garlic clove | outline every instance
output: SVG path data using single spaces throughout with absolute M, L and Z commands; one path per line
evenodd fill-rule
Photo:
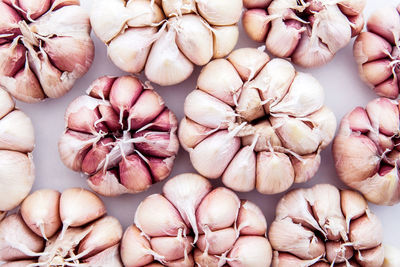
M 271 125 L 268 120 L 257 123 L 253 126 L 254 128 L 255 133 L 254 134 L 245 136 L 241 138 L 242 144 L 244 146 L 251 146 L 254 140 L 255 136 L 257 136 L 258 134 L 257 142 L 254 148 L 254 151 L 259 152 L 267 150 L 269 150 L 272 145 L 273 149 L 275 147 L 281 147 L 282 145 L 280 139 Z
M 195 264 L 192 253 L 188 255 L 187 254 L 184 258 L 169 262 L 168 265 L 172 267 L 190 267 L 195 265 Z M 157 266 L 152 266 L 155 267 L 162 267 L 162 265 L 155 265 Z
M 69 226 L 76 227 L 81 226 L 94 220 L 102 216 L 106 213 L 106 209 L 104 204 L 100 198 L 93 193 L 87 190 L 80 188 L 72 188 L 66 190 L 61 194 L 60 203 L 60 215 L 64 228 Z
M 142 266 L 151 263 L 153 260 L 153 256 L 148 252 L 151 248 L 150 243 L 146 238 L 136 226 L 132 225 L 133 226 L 128 227 L 124 234 L 121 242 L 121 246 L 120 250 L 121 252 L 121 256 L 124 266 L 130 267 L 137 266 Z
M 4 267 L 24 267 L 35 264 L 35 261 L 33 260 L 22 260 L 20 261 L 16 261 L 8 262 L 2 265 Z
M 360 267 L 361 265 L 360 266 L 356 260 L 350 260 L 350 261 L 344 263 L 340 263 L 336 265 L 339 267 Z
M 60 192 L 53 190 L 46 189 L 42 190 L 38 190 L 31 194 L 22 202 L 20 211 L 23 219 L 25 223 L 35 234 L 44 238 L 45 239 L 50 238 L 58 231 L 61 226 L 61 220 L 59 214 L 59 210 Z M 40 209 L 36 209 L 35 207 L 41 207 Z
M 116 170 L 107 170 L 109 171 L 100 170 L 94 175 L 89 177 L 87 181 L 90 188 L 96 192 L 104 196 L 109 196 L 111 197 L 120 195 L 125 193 L 129 193 L 129 190 L 125 186 L 121 185 Z
M 193 248 L 190 244 L 194 241 L 192 237 L 153 237 L 150 241 L 151 246 L 154 251 L 158 254 L 164 256 L 164 260 L 168 262 L 181 259 L 185 257 L 185 254 L 189 254 Z
M 143 89 L 141 82 L 135 77 L 131 76 L 122 76 L 117 78 L 114 83 L 111 89 L 110 96 L 110 102 L 115 111 L 120 115 L 120 123 L 123 117 L 130 109 L 136 101 L 140 95 Z
M 235 243 L 237 238 L 235 228 L 229 227 L 224 229 L 213 231 L 208 231 L 204 234 L 199 236 L 198 243 L 197 241 L 196 245 L 200 250 L 205 251 L 213 255 L 219 255 L 224 253 L 232 248 Z
M 392 99 L 396 99 L 399 93 L 398 79 L 396 77 L 392 79 L 390 78 L 384 82 L 380 84 L 375 86 L 374 90 L 376 94 L 380 96 L 384 96 Z
M 329 264 L 323 265 L 312 264 L 318 261 L 320 257 L 315 258 L 317 259 L 307 260 L 302 260 L 297 257 L 292 255 L 293 254 L 285 253 L 279 253 L 278 251 L 274 251 L 273 257 L 272 264 L 273 267 L 277 267 L 296 266 L 304 266 L 323 267 L 327 267 L 331 266 Z
M 110 92 L 113 84 L 117 78 L 112 76 L 102 76 L 91 83 L 87 91 L 90 96 L 99 99 L 106 100 L 104 99 L 109 99 Z
M 230 26 L 216 26 L 212 27 L 213 29 L 212 34 L 213 32 L 213 58 L 222 58 L 226 56 L 233 50 L 237 43 L 239 36 L 239 30 L 237 25 L 234 25 Z
M 332 141 L 334 137 L 336 130 L 337 125 L 336 118 L 336 117 L 332 110 L 331 110 L 325 106 L 323 106 L 323 107 L 310 115 L 308 117 L 312 125 L 309 126 L 313 128 L 313 130 L 317 132 L 320 131 L 321 139 L 321 143 L 319 148 L 322 149 L 326 148 Z
M 237 229 L 241 235 L 257 235 L 264 236 L 266 232 L 267 228 L 267 222 L 264 215 L 262 211 L 258 206 L 251 202 L 247 200 L 242 200 L 237 219 L 236 223 Z
M 245 87 L 242 91 L 236 109 L 236 111 L 241 117 L 242 118 L 247 121 L 252 121 L 261 118 L 265 116 L 264 108 L 263 108 L 261 99 L 259 93 L 258 89 L 249 87 Z
M 12 42 L 14 43 L 7 43 L 3 45 L 0 46 L 0 75 L 12 77 L 13 76 L 24 66 L 25 60 L 25 56 L 26 50 L 22 44 L 16 43 Z
M 243 3 L 244 7 L 248 9 L 261 8 L 267 8 L 269 4 L 270 4 L 272 0 L 244 0 Z
M 248 267 L 252 266 L 257 267 L 270 266 L 272 257 L 272 251 L 271 246 L 268 241 L 265 237 L 257 236 L 242 236 L 238 238 L 238 239 L 230 252 L 229 252 L 228 257 L 234 260 L 229 262 L 229 265 L 233 267 Z
M 236 220 L 237 215 L 239 211 L 240 205 L 240 201 L 236 194 L 232 191 L 223 187 L 219 187 L 210 192 L 201 202 L 196 212 L 196 216 L 198 220 L 198 227 L 201 233 L 209 234 L 209 230 L 214 231 L 226 228 L 232 226 Z
M 365 109 L 361 107 L 357 107 L 354 109 L 347 115 L 346 116 L 344 120 L 348 123 L 351 130 L 357 132 L 366 133 L 372 130 L 373 130 L 370 120 L 367 113 Z
M 130 155 L 122 158 L 119 164 L 119 173 L 121 185 L 122 184 L 132 192 L 139 192 L 147 190 L 151 186 L 152 182 L 151 175 L 145 163 L 141 157 L 135 154 Z
M 400 34 L 400 18 L 398 13 L 395 7 L 389 6 L 382 6 L 374 12 L 369 18 L 367 24 L 367 30 L 373 32 L 383 37 L 392 44 L 394 44 L 398 41 Z
M 18 5 L 22 10 L 26 12 L 27 13 L 23 16 L 33 20 L 39 17 L 45 13 L 50 7 L 51 0 L 38 0 L 34 1 L 26 0 L 18 0 Z
M 269 152 L 259 152 L 257 155 L 256 180 L 256 188 L 260 193 L 265 194 L 273 194 L 282 192 L 286 190 L 293 184 L 294 178 L 294 170 L 290 161 L 289 157 L 285 154 L 281 153 Z
M 341 0 L 338 4 L 340 9 L 344 14 L 352 16 L 360 14 L 363 11 L 366 4 L 366 0 Z
M 86 228 L 91 229 L 90 233 L 79 243 L 78 253 L 85 253 L 85 258 L 94 256 L 99 253 L 113 246 L 118 245 L 122 237 L 123 232 L 122 227 L 118 220 L 115 218 L 110 216 L 106 216 L 98 220 Z
M 363 249 L 369 249 L 378 246 L 382 243 L 383 235 L 383 229 L 381 223 L 376 215 L 371 213 L 367 213 L 367 214 L 358 219 L 354 220 L 350 223 L 350 240 L 353 244 L 354 249 L 358 250 Z
M 379 267 L 381 267 L 384 261 L 384 253 L 385 255 L 384 249 L 382 245 L 380 245 L 372 249 L 366 250 L 361 250 L 355 253 L 355 257 L 360 264 L 364 266 Z
M 168 31 L 162 29 L 161 35 L 153 45 L 147 60 L 145 68 L 145 76 L 151 81 L 162 86 L 166 86 L 176 84 L 181 82 L 188 78 L 192 74 L 194 67 L 193 63 L 188 59 L 184 55 L 179 49 L 175 42 L 177 33 L 173 28 L 169 28 Z
M 178 128 L 178 134 L 180 143 L 183 148 L 187 151 L 190 149 L 192 149 L 209 135 L 211 129 L 204 126 L 195 122 L 188 118 L 186 117 L 182 119 Z
M 321 161 L 321 157 L 319 153 L 312 153 L 314 154 L 305 155 L 301 156 L 301 160 L 300 160 L 293 156 L 290 156 L 290 157 L 293 167 L 295 174 L 294 183 L 303 183 L 309 181 L 315 175 L 319 168 Z
M 159 6 L 152 4 L 152 1 L 129 1 L 126 5 L 126 11 L 129 15 L 130 18 L 127 22 L 127 26 L 132 27 L 137 27 L 152 26 L 153 24 L 157 24 L 161 22 L 164 18 L 163 12 Z
M 119 244 L 118 244 L 108 248 L 101 252 L 87 259 L 84 259 L 83 262 L 87 263 L 91 266 L 108 266 L 119 267 L 123 267 L 120 257 L 119 246 Z
M 107 145 L 113 141 L 112 138 L 104 138 L 93 145 L 93 146 L 87 153 L 84 158 L 82 162 L 82 166 L 81 168 L 84 173 L 91 175 L 95 174 L 101 167 L 103 167 L 105 162 L 106 156 L 111 151 L 111 147 Z
M 382 267 L 394 267 L 399 266 L 400 262 L 400 258 L 398 256 L 400 253 L 399 249 L 396 248 L 389 245 L 384 245 L 384 250 L 385 256 L 384 261 Z
M 345 215 L 347 226 L 348 231 L 349 229 L 350 223 L 351 221 L 360 217 L 365 214 L 368 208 L 368 205 L 366 201 L 362 195 L 354 191 L 348 190 L 343 190 L 340 192 L 341 196 L 341 207 L 344 217 Z
M 365 23 L 364 17 L 362 13 L 359 14 L 359 15 L 348 17 L 349 23 L 350 21 L 351 31 L 351 38 L 356 37 L 360 34 L 364 27 Z
M 235 101 L 239 98 L 241 90 L 243 83 L 239 75 L 232 64 L 228 60 L 224 59 L 218 59 L 212 61 L 205 66 L 202 70 L 198 78 L 197 83 L 197 87 L 202 91 L 218 99 L 231 106 L 235 106 Z M 195 91 L 188 95 L 194 94 L 199 91 Z
M 167 108 L 165 108 L 151 123 L 151 124 L 147 129 L 151 130 L 162 131 L 170 131 L 177 128 L 178 127 L 178 123 L 177 119 L 175 115 L 172 111 Z
M 20 33 L 18 22 L 22 19 L 15 9 L 11 7 L 11 3 L 9 3 L 10 5 L 2 1 L 0 4 L 0 11 L 3 15 L 0 19 L 0 32 L 3 34 L 13 34 L 13 37 L 14 36 Z
M 268 16 L 268 13 L 263 9 L 250 9 L 245 12 L 242 19 L 243 23 L 243 26 L 246 32 L 251 39 L 257 42 L 262 42 L 266 39 L 268 31 L 270 27 Z
M 340 263 L 345 262 L 353 257 L 354 253 L 354 252 L 351 246 L 345 246 L 345 244 L 338 242 L 328 241 L 326 244 L 326 257 L 329 262 Z
M 354 44 L 353 51 L 356 60 L 358 64 L 363 64 L 372 61 L 381 59 L 386 57 L 388 53 L 392 53 L 392 47 L 390 43 L 383 38 L 376 34 L 371 32 L 362 32 L 357 38 Z
M 151 173 L 152 179 L 153 177 L 154 182 L 158 182 L 163 180 L 167 178 L 170 174 L 172 170 L 173 164 L 175 159 L 175 156 L 163 159 L 153 157 L 149 157 L 147 158 L 148 162 L 148 166 Z
M 383 82 L 392 76 L 392 69 L 390 65 L 390 61 L 385 59 L 381 59 L 379 60 L 373 61 L 366 63 L 361 66 L 361 75 L 362 77 L 369 85 L 374 86 Z
M 181 17 L 175 17 L 169 20 L 171 24 L 170 23 L 170 27 L 177 27 L 176 43 L 182 53 L 193 63 L 197 65 L 204 65 L 208 63 L 211 59 L 213 55 L 213 39 L 211 30 L 206 26 L 206 22 L 202 20 L 200 16 L 192 14 L 188 14 Z
M 44 247 L 43 239 L 38 236 L 31 231 L 25 224 L 22 218 L 19 214 L 13 214 L 6 217 L 0 224 L 0 261 L 11 261 L 32 258 L 38 256 L 35 254 L 42 251 Z
M 15 103 L 10 94 L 6 91 L 2 89 L 0 89 L 0 120 L 15 108 Z
M 135 148 L 144 154 L 147 155 L 159 157 L 170 157 L 176 155 L 179 149 L 179 142 L 175 134 L 172 133 L 151 131 L 142 131 L 133 135 L 133 138 L 138 140 L 135 143 Z
M 32 187 L 34 180 L 34 166 L 32 156 L 17 152 L 5 150 L 0 150 L 0 211 L 6 211 L 11 210 L 17 207 L 28 194 Z
M 379 130 L 379 132 L 388 136 L 395 135 L 399 130 L 399 110 L 397 105 L 390 100 L 386 98 L 377 98 L 367 104 L 366 109 L 367 112 L 372 125 L 373 129 Z
M 179 16 L 187 14 L 196 12 L 196 1 L 194 0 L 162 0 L 162 8 L 166 16 L 170 17 L 175 16 Z
M 253 79 L 260 71 L 270 60 L 268 54 L 264 52 L 257 49 L 251 48 L 242 48 L 234 51 L 227 58 L 229 62 L 233 65 L 243 81 L 249 81 Z
M 201 266 L 213 267 L 224 266 L 224 265 L 226 262 L 226 260 L 217 257 L 213 255 L 209 255 L 205 250 L 204 252 L 197 248 L 195 248 L 194 253 L 194 257 L 195 263 Z
M 15 110 L 8 114 L 0 120 L 0 149 L 13 150 L 21 152 L 31 152 L 34 148 L 34 130 L 31 119 L 21 111 Z
M 110 105 L 104 105 L 102 104 L 98 106 L 99 114 L 100 112 L 101 118 L 99 121 L 105 122 L 104 123 L 110 132 L 115 132 L 119 130 L 124 126 L 119 123 L 120 120 L 118 116 Z
M 209 23 L 213 25 L 217 25 L 221 26 L 234 24 L 238 22 L 240 19 L 241 14 L 243 5 L 241 0 L 223 0 L 218 2 L 210 0 L 196 0 L 197 5 L 197 9 L 201 16 L 206 19 Z

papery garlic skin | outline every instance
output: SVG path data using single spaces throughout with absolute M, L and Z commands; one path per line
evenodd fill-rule
M 163 1 L 143 0 L 139 1 L 115 0 L 99 0 L 91 9 L 90 20 L 95 34 L 106 44 L 109 57 L 116 66 L 127 72 L 137 74 L 144 70 L 145 74 L 150 81 L 163 86 L 174 85 L 186 80 L 192 73 L 195 65 L 201 66 L 206 64 L 213 58 L 222 58 L 229 54 L 237 43 L 239 33 L 237 25 L 240 19 L 243 5 L 241 0 L 220 1 L 198 0 L 169 0 Z
M 0 9 L 3 15 L 2 24 L 0 28 L 0 87 L 6 90 L 18 100 L 30 103 L 38 102 L 47 98 L 58 98 L 67 93 L 73 86 L 76 80 L 83 76 L 91 66 L 94 56 L 94 45 L 90 37 L 91 28 L 88 16 L 83 8 L 79 6 L 79 1 L 52 1 L 48 0 L 38 1 L 15 1 L 1 0 Z
M 106 210 L 103 202 L 93 193 L 81 188 L 70 188 L 61 193 L 48 189 L 37 191 L 28 196 L 23 203 L 19 214 L 13 214 L 6 217 L 0 224 L 0 261 L 6 261 L 5 266 L 25 266 L 29 264 L 42 266 L 55 266 L 86 263 L 90 266 L 122 266 L 119 254 L 119 244 L 122 237 L 122 227 L 115 217 L 105 216 Z M 73 201 L 80 201 L 78 205 Z
M 177 128 L 177 120 L 173 112 L 166 107 L 163 100 L 154 90 L 150 89 L 137 78 L 133 76 L 125 76 L 117 77 L 103 76 L 94 81 L 89 87 L 87 94 L 77 98 L 68 106 L 65 116 L 65 131 L 60 138 L 58 146 L 61 159 L 66 166 L 72 170 L 82 172 L 89 176 L 88 181 L 90 187 L 99 194 L 107 196 L 115 196 L 127 193 L 137 193 L 147 190 L 152 184 L 163 180 L 168 177 L 172 170 L 174 160 L 179 148 L 179 142 L 176 134 Z
M 371 101 L 367 104 L 366 108 L 360 107 L 355 108 L 344 117 L 341 122 L 338 133 L 334 140 L 332 150 L 336 169 L 339 176 L 344 183 L 352 188 L 361 192 L 367 200 L 375 204 L 382 205 L 392 205 L 400 201 L 400 192 L 399 175 L 397 167 L 399 163 L 398 143 L 399 121 L 399 104 L 396 102 L 387 98 L 378 98 Z
M 32 159 L 32 153 L 35 144 L 34 135 L 34 129 L 31 121 L 29 117 L 15 107 L 15 103 L 10 94 L 0 88 L 0 212 L 6 212 L 13 209 L 18 206 L 29 193 L 32 187 L 35 178 L 33 157 Z
M 394 99 L 398 98 L 399 92 L 399 77 L 400 55 L 399 51 L 400 33 L 400 20 L 399 7 L 389 6 L 383 6 L 372 13 L 367 23 L 367 31 L 361 32 L 354 43 L 353 49 L 354 57 L 357 62 L 360 76 L 367 85 L 374 90 L 377 95 Z
M 243 16 L 243 25 L 246 32 L 251 39 L 258 42 L 264 42 L 268 51 L 277 57 L 286 58 L 290 58 L 292 62 L 300 66 L 309 68 L 323 65 L 329 62 L 339 50 L 348 45 L 352 37 L 357 36 L 362 29 L 364 24 L 363 16 L 362 12 L 366 4 L 366 0 L 350 1 L 340 1 L 318 0 L 305 1 L 285 0 L 246 0 L 243 5 L 248 9 Z
M 202 175 L 211 179 L 222 177 L 223 185 L 240 192 L 249 192 L 255 188 L 263 194 L 274 194 L 282 192 L 291 187 L 293 183 L 303 183 L 312 178 L 317 171 L 321 162 L 320 153 L 332 141 L 336 128 L 336 120 L 332 111 L 324 105 L 324 90 L 317 80 L 309 74 L 297 72 L 291 63 L 282 59 L 270 59 L 268 55 L 259 49 L 249 48 L 242 48 L 234 51 L 225 59 L 217 59 L 210 62 L 202 69 L 197 82 L 197 88 L 187 96 L 184 105 L 185 118 L 181 122 L 178 134 L 181 145 L 189 154 L 194 168 Z
M 369 209 L 365 199 L 358 192 L 347 190 L 342 191 L 330 184 L 320 184 L 308 189 L 296 189 L 283 196 L 277 206 L 275 221 L 271 224 L 268 236 L 274 251 L 273 266 L 362 266 L 381 267 L 384 261 L 382 245 L 383 237 L 383 227 L 379 220 Z
M 135 214 L 135 223 L 126 230 L 121 243 L 121 255 L 124 266 L 188 266 L 207 266 L 211 267 L 226 266 L 238 267 L 270 266 L 272 255 L 271 247 L 266 236 L 267 222 L 259 207 L 247 200 L 240 201 L 233 191 L 220 187 L 213 190 L 209 181 L 200 175 L 189 173 L 185 173 L 172 178 L 164 185 L 163 194 L 155 194 L 148 197 L 140 203 Z

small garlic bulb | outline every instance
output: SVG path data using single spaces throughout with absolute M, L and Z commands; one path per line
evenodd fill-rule
M 323 0 L 244 0 L 244 6 L 248 9 L 243 16 L 243 25 L 246 32 L 250 38 L 258 42 L 265 42 L 266 47 L 275 57 L 289 58 L 296 64 L 303 67 L 314 67 L 323 65 L 330 61 L 339 50 L 348 45 L 352 37 L 357 36 L 364 26 L 364 21 L 362 12 L 366 4 L 366 0 L 341 0 L 335 1 Z
M 233 191 L 222 187 L 213 189 L 209 181 L 198 174 L 185 173 L 171 179 L 164 185 L 163 194 L 155 194 L 149 196 L 139 204 L 135 214 L 134 224 L 125 231 L 121 244 L 121 255 L 124 266 L 179 266 L 183 267 L 202 266 L 214 267 L 223 266 L 263 267 L 270 266 L 272 255 L 271 247 L 266 237 L 267 223 L 261 209 L 251 202 L 246 200 L 240 200 Z
M 79 188 L 66 189 L 62 194 L 54 190 L 47 189 L 35 191 L 22 202 L 20 213 L 7 216 L 0 224 L 0 261 L 6 262 L 4 266 L 42 266 L 75 266 L 86 263 L 92 266 L 109 266 L 122 267 L 119 254 L 119 244 L 123 233 L 121 224 L 114 217 L 106 216 L 106 209 L 103 202 L 92 192 Z
M 291 187 L 293 183 L 304 183 L 313 177 L 320 165 L 320 152 L 332 141 L 336 127 L 336 120 L 333 112 L 324 106 L 324 90 L 316 79 L 308 74 L 296 71 L 291 63 L 282 59 L 270 59 L 266 53 L 252 48 L 243 48 L 234 51 L 225 59 L 217 59 L 210 62 L 202 69 L 197 82 L 197 88 L 188 95 L 184 104 L 185 117 L 180 124 L 178 135 L 183 148 L 189 152 L 191 161 L 195 169 L 203 176 L 213 179 L 221 177 L 224 184 L 231 189 L 242 192 L 247 192 L 255 189 L 264 194 L 273 194 L 282 192 Z
M 166 107 L 162 98 L 153 89 L 145 89 L 143 84 L 135 77 L 131 76 L 113 77 L 105 76 L 93 81 L 88 90 L 88 95 L 80 96 L 71 103 L 66 110 L 65 119 L 66 128 L 58 143 L 60 157 L 65 165 L 72 170 L 82 172 L 89 176 L 88 181 L 90 187 L 99 194 L 107 196 L 114 196 L 126 193 L 137 193 L 148 189 L 152 184 L 163 180 L 168 177 L 171 172 L 176 154 L 179 148 L 179 144 L 176 132 L 178 123 L 174 114 Z
M 83 8 L 79 6 L 79 1 L 60 0 L 56 1 L 46 0 L 5 0 L 0 2 L 0 12 L 2 16 L 0 30 L 0 86 L 4 88 L 18 100 L 30 103 L 38 102 L 46 98 L 58 98 L 67 93 L 73 86 L 76 80 L 84 75 L 91 66 L 94 56 L 94 45 L 90 37 L 91 28 L 88 16 Z
M 398 148 L 399 140 L 398 136 L 399 130 L 399 107 L 398 103 L 387 98 L 378 98 L 368 103 L 366 108 L 358 107 L 349 112 L 342 120 L 338 133 L 333 142 L 332 150 L 336 169 L 339 176 L 344 183 L 352 188 L 361 192 L 368 201 L 380 205 L 392 205 L 400 201 L 399 191 L 400 191 L 398 166 L 400 157 L 400 152 Z
M 381 7 L 372 14 L 367 23 L 367 31 L 360 33 L 354 43 L 353 51 L 358 67 L 360 75 L 366 84 L 372 88 L 380 96 L 396 99 L 399 94 L 399 85 L 400 55 L 399 47 L 400 37 L 400 4 L 397 8 L 389 6 Z
M 192 73 L 195 65 L 201 66 L 206 64 L 213 58 L 222 58 L 232 51 L 238 40 L 239 33 L 237 24 L 240 19 L 242 11 L 242 0 L 164 0 L 160 1 L 148 0 L 133 1 L 121 0 L 99 0 L 94 4 L 90 15 L 90 19 L 94 32 L 107 46 L 108 55 L 113 63 L 124 71 L 137 74 L 144 70 L 145 74 L 150 81 L 164 86 L 177 84 L 187 79 Z
M 384 260 L 384 251 L 382 243 L 383 237 L 383 228 L 378 218 L 369 209 L 366 201 L 359 193 L 349 190 L 339 190 L 334 186 L 327 184 L 320 184 L 308 189 L 296 189 L 283 196 L 277 206 L 275 221 L 271 224 L 268 236 L 274 251 L 273 266 L 285 267 L 290 266 L 358 266 L 381 267 Z
M 4 213 L 17 207 L 29 193 L 32 187 L 35 178 L 34 169 L 34 165 L 32 157 L 32 152 L 34 148 L 34 129 L 30 118 L 24 113 L 16 108 L 13 99 L 7 92 L 0 88 L 0 217 L 4 216 Z

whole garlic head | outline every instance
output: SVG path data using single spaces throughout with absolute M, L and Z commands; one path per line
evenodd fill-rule
M 398 147 L 399 141 L 399 107 L 398 103 L 387 98 L 378 98 L 368 103 L 366 108 L 358 107 L 354 109 L 343 118 L 338 133 L 333 142 L 332 150 L 337 172 L 342 181 L 347 185 L 361 192 L 368 201 L 380 205 L 392 205 L 400 201 L 400 188 L 398 167 L 400 156 L 400 151 Z
M 61 137 L 58 144 L 60 157 L 65 165 L 72 170 L 82 172 L 89 176 L 88 181 L 90 187 L 99 194 L 107 196 L 114 196 L 126 193 L 136 193 L 148 189 L 151 185 L 168 177 L 172 169 L 175 157 L 180 147 L 176 133 L 178 123 L 174 114 L 166 107 L 162 98 L 153 89 L 145 89 L 143 84 L 135 77 L 131 76 L 112 77 L 104 76 L 94 81 L 87 91 L 88 95 L 80 96 L 71 103 L 66 110 L 65 119 L 66 130 Z
M 338 51 L 349 43 L 352 37 L 357 36 L 364 26 L 364 21 L 362 13 L 367 0 L 339 0 L 335 1 L 327 0 L 244 0 L 244 6 L 248 9 L 243 16 L 243 25 L 246 32 L 251 39 L 260 42 L 265 42 L 267 49 L 275 56 L 285 58 L 290 58 L 294 63 L 304 67 L 314 67 L 323 65 L 330 61 Z
M 52 1 L 48 0 L 0 0 L 0 13 L 2 14 L 0 30 L 0 87 L 4 88 L 17 99 L 25 102 L 32 103 L 40 101 L 46 98 L 58 98 L 67 93 L 73 86 L 76 80 L 87 72 L 92 63 L 94 55 L 94 45 L 90 37 L 91 28 L 89 18 L 84 9 L 79 6 L 79 1 L 63 0 Z
M 75 266 L 83 264 L 95 267 L 105 266 L 122 267 L 119 254 L 119 244 L 123 233 L 121 224 L 114 217 L 106 216 L 106 209 L 103 202 L 93 193 L 80 188 L 70 188 L 60 194 L 58 191 L 47 189 L 35 191 L 25 199 L 18 214 L 11 214 L 0 222 L 0 261 L 8 262 L 4 266 L 26 266 L 30 264 L 34 266 Z
M 374 12 L 369 19 L 367 23 L 367 31 L 360 33 L 354 43 L 353 51 L 359 70 L 360 75 L 366 84 L 372 88 L 380 96 L 396 99 L 399 94 L 400 50 L 400 4 L 398 7 L 384 6 Z
M 226 186 L 237 191 L 247 192 L 255 189 L 264 194 L 273 194 L 285 191 L 294 183 L 305 182 L 312 178 L 320 166 L 320 152 L 332 141 L 336 126 L 335 115 L 324 105 L 324 91 L 318 81 L 309 74 L 297 72 L 291 63 L 282 59 L 270 59 L 266 53 L 252 48 L 242 48 L 231 53 L 227 59 L 217 59 L 207 64 L 201 72 L 197 82 L 197 88 L 187 96 L 184 106 L 185 118 L 180 122 L 179 137 L 182 147 L 189 152 L 191 161 L 194 167 L 201 175 L 212 179 L 221 177 Z
M 171 179 L 164 185 L 163 194 L 156 194 L 149 196 L 139 204 L 135 214 L 135 223 L 125 231 L 121 244 L 121 255 L 124 266 L 178 266 L 182 267 L 203 266 L 213 267 L 224 266 L 262 267 L 270 266 L 272 255 L 271 247 L 266 236 L 267 222 L 259 207 L 247 200 L 239 200 L 235 193 L 228 189 L 221 187 L 213 189 L 209 181 L 198 174 L 185 173 Z
M 277 267 L 296 266 L 358 266 L 381 267 L 384 260 L 384 251 L 382 243 L 383 237 L 383 228 L 378 218 L 369 210 L 367 202 L 359 193 L 349 190 L 338 190 L 335 186 L 327 184 L 320 184 L 308 189 L 296 189 L 283 196 L 277 206 L 275 221 L 271 224 L 268 236 L 274 251 L 273 261 L 272 265 Z
M 15 107 L 15 103 L 11 96 L 7 92 L 0 88 L 0 217 L 5 216 L 1 214 L 17 207 L 29 193 L 32 187 L 35 178 L 34 169 L 34 165 L 31 152 L 33 151 L 35 142 L 34 137 L 34 129 L 30 118 L 24 113 Z
M 164 86 L 177 84 L 188 78 L 193 71 L 195 65 L 205 65 L 213 58 L 220 58 L 229 54 L 237 43 L 239 33 L 237 24 L 240 19 L 242 10 L 242 0 L 164 0 L 160 1 L 148 0 L 129 1 L 125 0 L 99 0 L 93 5 L 90 18 L 94 32 L 107 46 L 108 55 L 114 64 L 124 71 L 137 74 L 144 70 L 145 74 L 150 81 Z

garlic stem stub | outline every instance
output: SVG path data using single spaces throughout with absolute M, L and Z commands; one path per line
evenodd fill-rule
M 267 222 L 260 208 L 248 200 L 240 200 L 234 192 L 224 187 L 212 188 L 211 183 L 205 178 L 197 174 L 185 173 L 171 179 L 163 186 L 163 194 L 154 194 L 149 196 L 140 203 L 135 214 L 134 224 L 127 228 L 121 241 L 121 255 L 124 266 L 128 267 L 151 266 L 178 266 L 183 267 L 202 266 L 215 267 L 222 266 L 261 267 L 270 266 L 272 255 L 271 247 L 266 236 Z
M 352 37 L 357 36 L 361 31 L 364 25 L 364 21 L 362 12 L 366 4 L 366 0 L 337 0 L 333 1 L 329 0 L 243 0 L 244 5 L 247 9 L 244 14 L 242 20 L 244 28 L 249 37 L 255 41 L 265 43 L 267 50 L 277 57 L 286 58 L 290 58 L 292 62 L 300 66 L 309 68 L 323 65 L 329 62 L 339 50 L 348 45 Z
M 379 96 L 386 97 L 393 99 L 397 98 L 399 94 L 400 50 L 400 4 L 398 7 L 384 6 L 376 10 L 369 18 L 367 24 L 367 31 L 361 33 L 354 42 L 353 53 L 358 66 L 360 76 L 365 83 L 375 91 Z
M 311 188 L 305 189 L 296 189 L 284 195 L 277 205 L 275 220 L 270 226 L 268 236 L 274 251 L 272 266 L 280 267 L 293 266 L 358 266 L 381 267 L 384 261 L 384 249 L 382 244 L 383 236 L 383 228 L 377 216 L 370 211 L 366 200 L 357 192 L 350 190 L 339 190 L 335 186 L 327 184 L 318 184 Z
M 342 119 L 338 133 L 333 142 L 332 151 L 336 169 L 339 176 L 344 183 L 352 188 L 361 192 L 367 200 L 375 204 L 382 205 L 392 205 L 400 202 L 400 187 L 398 166 L 400 157 L 399 143 L 399 106 L 398 102 L 385 98 L 378 98 L 369 102 L 365 108 L 361 107 L 357 107 L 350 112 Z
M 147 85 L 142 84 L 140 80 L 133 76 L 125 76 L 117 77 L 103 76 L 94 81 L 90 86 L 86 94 L 75 99 L 67 108 L 65 115 L 65 122 L 66 128 L 59 141 L 58 147 L 61 159 L 66 166 L 72 170 L 82 172 L 89 176 L 88 181 L 90 187 L 97 193 L 107 196 L 114 196 L 126 193 L 137 193 L 147 190 L 152 184 L 163 180 L 168 177 L 171 172 L 176 154 L 179 148 L 179 143 L 176 133 L 178 123 L 174 114 L 166 107 L 162 98 L 152 89 Z
M 320 162 L 320 152 L 332 141 L 336 128 L 336 120 L 333 112 L 324 105 L 324 90 L 317 80 L 309 74 L 296 71 L 292 64 L 285 60 L 276 58 L 271 60 L 267 54 L 257 49 L 243 48 L 234 51 L 225 59 L 217 59 L 210 62 L 202 69 L 197 82 L 197 88 L 188 95 L 184 104 L 185 118 L 181 121 L 178 134 L 182 147 L 189 152 L 191 161 L 195 169 L 203 176 L 212 179 L 221 177 L 224 185 L 236 191 L 247 192 L 255 189 L 264 194 L 275 194 L 287 190 L 294 183 L 303 183 L 312 178 L 319 168 Z
M 15 107 L 15 103 L 10 94 L 0 88 L 0 221 L 7 211 L 11 210 L 17 207 L 29 193 L 34 182 L 35 177 L 32 153 L 35 143 L 34 130 L 31 119 L 24 113 Z
M 38 102 L 47 98 L 58 98 L 67 93 L 73 86 L 76 80 L 84 75 L 91 66 L 94 56 L 94 45 L 90 37 L 91 28 L 88 14 L 79 4 L 78 0 L 0 0 L 0 12 L 2 17 L 0 21 L 0 87 L 12 94 L 18 100 L 30 103 Z
M 243 5 L 241 0 L 164 0 L 160 1 L 148 0 L 131 1 L 123 0 L 98 0 L 92 8 L 90 15 L 90 20 L 95 33 L 101 41 L 107 45 L 108 56 L 114 64 L 122 70 L 130 73 L 137 74 L 143 71 L 150 81 L 163 86 L 174 85 L 182 82 L 188 78 L 193 71 L 195 65 L 201 66 L 206 64 L 213 58 L 222 58 L 229 54 L 235 46 L 238 40 L 239 32 L 237 24 L 240 19 Z
M 54 190 L 46 189 L 35 191 L 24 200 L 18 213 L 9 215 L 0 222 L 0 261 L 6 262 L 4 266 L 91 266 L 95 267 L 105 266 L 122 267 L 119 252 L 119 245 L 123 233 L 122 226 L 116 218 L 106 215 L 106 207 L 100 198 L 90 191 L 80 188 L 70 188 L 61 193 Z

